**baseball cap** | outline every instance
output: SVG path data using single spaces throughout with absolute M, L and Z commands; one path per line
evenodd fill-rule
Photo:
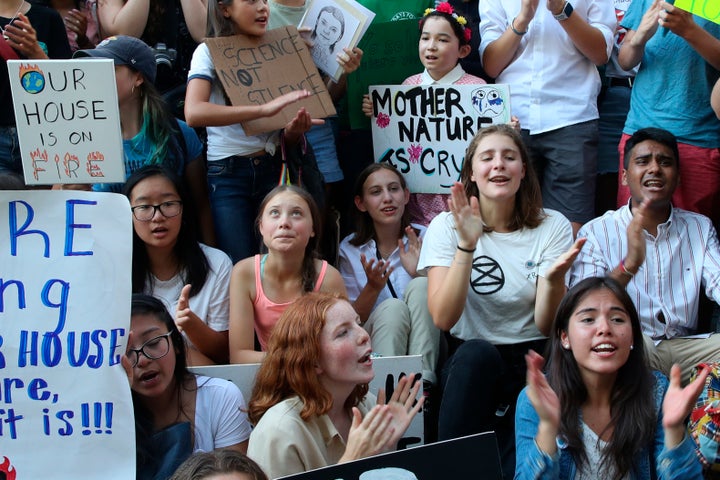
M 100 58 L 108 58 L 114 60 L 115 65 L 125 65 L 141 73 L 149 82 L 154 83 L 156 76 L 157 68 L 154 53 L 152 49 L 140 39 L 134 37 L 122 35 L 108 37 L 99 43 L 95 49 L 79 50 L 73 55 L 73 58 L 89 57 Z

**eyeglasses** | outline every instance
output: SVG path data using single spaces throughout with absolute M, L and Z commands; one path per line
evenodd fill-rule
M 170 336 L 174 330 L 172 330 L 167 333 L 153 338 L 145 342 L 140 348 L 136 349 L 129 348 L 126 353 L 126 357 L 130 360 L 132 367 L 135 367 L 139 361 L 141 352 L 146 358 L 153 360 L 159 359 L 167 355 L 170 349 Z
M 182 201 L 177 200 L 175 201 L 170 201 L 155 205 L 139 205 L 131 208 L 134 217 L 139 221 L 151 221 L 155 214 L 158 209 L 162 215 L 167 218 L 172 218 L 182 213 L 183 208 Z

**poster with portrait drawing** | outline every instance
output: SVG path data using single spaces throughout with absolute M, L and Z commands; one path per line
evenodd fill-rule
M 343 48 L 354 48 L 359 42 L 362 36 L 374 18 L 374 13 L 354 0 L 310 0 L 307 10 L 297 29 L 305 28 L 309 30 L 309 40 L 313 43 L 312 54 L 313 60 L 318 68 L 329 75 L 334 81 L 338 81 L 342 73 L 342 68 L 337 61 L 337 55 L 343 52 Z

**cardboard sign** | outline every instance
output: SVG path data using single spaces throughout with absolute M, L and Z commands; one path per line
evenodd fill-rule
M 422 362 L 420 354 L 413 356 L 381 357 L 372 359 L 375 376 L 369 387 L 370 392 L 376 395 L 381 388 L 388 392 L 396 384 L 401 374 L 405 374 L 422 371 Z M 260 364 L 246 364 L 244 365 L 228 365 L 193 367 L 189 369 L 194 373 L 214 377 L 226 379 L 236 384 L 241 391 L 246 402 L 249 402 L 256 374 Z M 401 442 L 404 446 L 424 444 L 424 425 L 422 413 L 418 413 L 413 419 Z M 418 391 L 418 400 L 422 392 Z
M 19 480 L 96 478 L 126 480 L 135 477 L 135 441 L 132 403 L 128 381 L 120 362 L 125 351 L 130 320 L 132 223 L 128 200 L 119 194 L 63 191 L 0 191 L 0 373 L 0 476 Z M 16 476 L 7 475 L 13 469 Z
M 478 129 L 491 124 L 506 123 L 511 119 L 508 85 L 450 85 L 425 86 L 374 86 L 370 88 L 370 96 L 373 103 L 372 132 L 375 161 L 391 163 L 404 175 L 410 191 L 414 193 L 449 193 L 449 187 L 459 179 L 466 148 Z
M 81 183 L 125 182 L 125 172 L 118 103 L 113 61 L 108 59 L 70 60 L 11 60 L 7 62 L 23 166 L 25 183 L 29 185 Z
M 287 106 L 278 115 L 241 122 L 243 129 L 248 136 L 278 130 L 286 126 L 296 115 L 299 109 L 304 107 L 313 118 L 324 118 L 336 114 L 331 98 L 303 40 L 294 26 L 286 26 L 268 31 L 261 37 L 253 37 L 242 35 L 224 37 L 208 38 L 205 41 L 209 48 L 216 72 L 232 105 L 239 106 L 252 106 L 263 105 L 284 94 L 297 90 L 308 90 L 312 96 Z
M 503 478 L 496 438 L 493 432 L 483 433 L 384 454 L 355 461 L 331 466 L 281 478 L 288 480 L 430 480 L 465 479 L 499 480 Z
M 720 24 L 720 2 L 717 0 L 675 0 L 674 5 L 677 7 L 718 24 Z

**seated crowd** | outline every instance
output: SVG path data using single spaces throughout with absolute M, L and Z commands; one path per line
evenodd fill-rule
M 391 164 L 366 161 L 349 182 L 355 185 L 343 214 L 357 219 L 329 248 L 327 219 L 341 203 L 343 175 L 331 119 L 324 123 L 298 107 L 283 130 L 248 136 L 240 122 L 274 116 L 312 93 L 296 90 L 257 106 L 233 106 L 227 102 L 204 37 L 265 34 L 271 10 L 274 27 L 295 23 L 307 9 L 305 0 L 233 0 L 173 3 L 142 10 L 136 0 L 102 0 L 91 7 L 50 2 L 54 9 L 22 1 L 12 19 L 8 0 L 0 0 L 0 50 L 4 60 L 70 57 L 97 57 L 114 59 L 127 179 L 123 185 L 94 185 L 93 190 L 125 193 L 133 215 L 132 314 L 124 365 L 131 386 L 136 428 L 138 479 L 272 479 L 394 450 L 415 415 L 423 409 L 427 443 L 495 430 L 505 478 L 695 479 L 704 474 L 686 423 L 710 370 L 697 365 L 720 361 L 720 338 L 710 320 L 720 301 L 720 244 L 716 233 L 720 208 L 720 29 L 661 0 L 634 0 L 622 22 L 626 41 L 620 42 L 611 0 L 548 1 L 546 5 L 480 0 L 480 59 L 487 73 L 510 87 L 515 116 L 509 124 L 481 128 L 469 142 L 459 178 L 444 196 L 411 192 L 402 173 Z M 480 84 L 486 81 L 464 71 L 459 62 L 470 55 L 472 32 L 450 4 L 421 0 L 418 52 L 424 71 L 405 80 L 406 85 Z M 596 67 L 610 60 L 632 72 L 648 89 L 633 88 L 627 115 L 610 140 L 598 132 L 597 95 L 602 85 Z M 681 109 L 652 97 L 676 47 L 690 70 L 703 73 L 703 88 L 688 88 L 688 118 L 682 122 L 654 113 Z M 297 186 L 278 184 L 284 155 L 301 154 L 307 140 L 315 148 L 327 188 L 325 202 Z M 369 391 L 374 356 L 422 355 L 422 382 L 411 374 L 400 379 L 390 395 Z M 596 217 L 594 207 L 598 141 L 613 143 L 619 207 Z M 14 116 L 0 114 L 0 188 L 22 187 Z M 261 363 L 250 399 L 229 381 L 193 374 L 187 366 Z M 363 51 L 330 47 L 343 73 L 338 80 L 323 78 L 334 102 L 345 96 L 348 76 L 360 68 Z M 173 42 L 178 69 L 160 74 L 155 61 L 164 21 L 184 26 Z M 0 96 L 11 105 L 6 71 L 0 74 Z M 364 113 L 373 113 L 367 99 L 356 98 Z M 678 91 L 694 80 L 680 75 Z

